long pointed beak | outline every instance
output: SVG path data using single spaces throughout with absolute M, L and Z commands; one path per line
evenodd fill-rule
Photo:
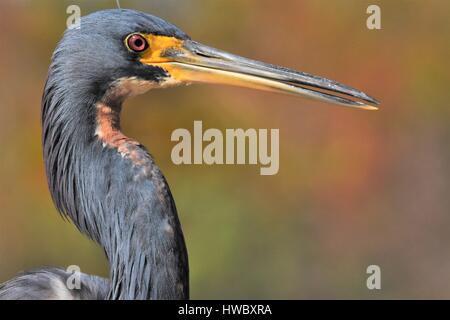
M 363 92 L 331 80 L 301 72 L 244 58 L 209 47 L 190 40 L 186 40 L 176 46 L 170 46 L 159 52 L 157 60 L 154 55 L 151 60 L 142 59 L 142 62 L 163 67 L 175 80 L 183 82 L 195 82 L 231 85 L 281 93 L 286 93 L 320 100 L 334 104 L 370 110 L 377 110 L 378 101 Z

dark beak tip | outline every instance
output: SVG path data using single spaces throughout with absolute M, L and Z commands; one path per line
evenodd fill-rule
M 380 105 L 381 105 L 381 101 L 373 97 L 366 94 L 363 95 L 365 96 L 359 96 L 358 98 L 362 100 L 360 103 L 369 106 L 371 106 L 375 109 L 373 110 L 378 110 Z
M 367 97 L 370 99 L 366 100 L 372 103 L 377 106 L 381 105 L 381 101 L 380 101 L 377 99 L 370 96 Z

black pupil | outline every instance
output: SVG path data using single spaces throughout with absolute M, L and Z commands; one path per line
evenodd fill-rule
M 138 39 L 140 38 L 136 39 L 134 44 L 135 44 L 136 47 L 140 48 L 143 44 L 143 43 L 142 39 Z

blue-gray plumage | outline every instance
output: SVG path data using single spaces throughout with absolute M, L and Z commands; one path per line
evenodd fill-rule
M 235 56 L 197 43 L 176 27 L 154 16 L 131 10 L 105 10 L 82 18 L 80 29 L 67 30 L 54 52 L 42 101 L 43 150 L 49 189 L 57 208 L 63 216 L 71 220 L 78 229 L 103 247 L 110 265 L 109 280 L 82 274 L 80 290 L 69 290 L 65 285 L 69 274 L 62 269 L 49 268 L 22 274 L 0 286 L 0 299 L 189 299 L 188 256 L 176 208 L 168 184 L 151 156 L 141 144 L 125 136 L 120 129 L 120 115 L 123 103 L 127 98 L 157 87 L 165 87 L 194 82 L 207 82 L 235 85 L 312 97 L 337 104 L 365 109 L 374 109 L 377 101 L 360 91 L 323 78 Z
M 109 280 L 99 277 L 81 274 L 80 279 L 80 285 L 79 289 L 71 290 L 67 285 L 72 273 L 69 273 L 64 270 L 56 268 L 45 268 L 21 274 L 15 278 L 1 285 L 0 286 L 0 300 L 12 299 L 17 300 L 102 300 L 107 296 L 110 289 Z

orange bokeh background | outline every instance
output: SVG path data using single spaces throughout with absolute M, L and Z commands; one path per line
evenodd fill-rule
M 450 298 L 450 205 L 449 200 L 450 174 L 449 59 L 448 22 L 450 18 L 450 3 L 446 1 L 375 1 L 382 9 L 382 30 L 372 31 L 366 28 L 366 9 L 374 1 L 356 0 L 296 0 L 136 1 L 121 0 L 122 7 L 141 10 L 160 16 L 177 25 L 197 41 L 241 55 L 331 78 L 363 90 L 383 101 L 379 112 L 367 112 L 337 107 L 292 97 L 229 87 L 195 86 L 155 91 L 127 102 L 122 121 L 124 131 L 147 146 L 164 172 L 172 189 L 184 229 L 190 256 L 192 298 L 258 298 L 281 299 L 316 298 Z M 0 4 L 0 198 L 0 283 L 12 277 L 19 271 L 46 265 L 66 266 L 77 264 L 85 272 L 108 276 L 108 267 L 102 250 L 57 215 L 47 188 L 42 158 L 40 135 L 40 101 L 51 54 L 65 27 L 67 5 L 78 4 L 84 14 L 115 6 L 115 1 L 31 1 L 3 0 Z M 257 166 L 175 166 L 171 161 L 171 132 L 179 127 L 192 130 L 193 120 L 201 120 L 206 128 L 280 128 L 280 173 L 275 176 L 260 176 Z M 382 269 L 382 291 L 369 291 L 366 286 L 366 268 L 374 263 Z

